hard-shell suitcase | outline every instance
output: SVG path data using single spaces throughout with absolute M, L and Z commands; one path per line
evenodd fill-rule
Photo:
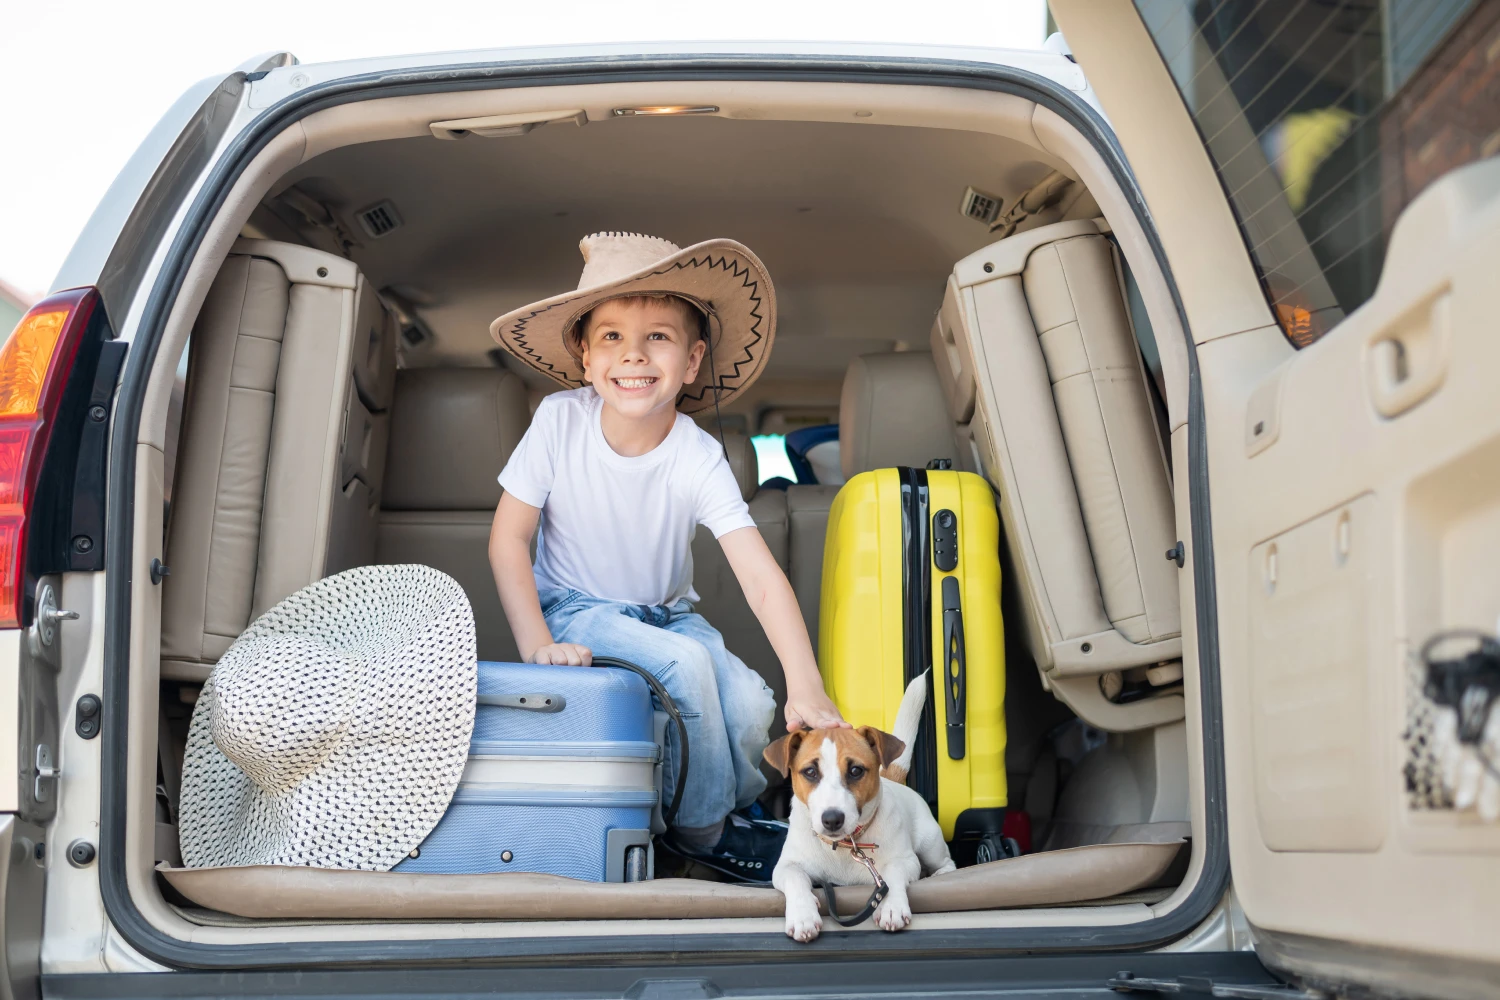
M 931 667 L 931 684 L 908 784 L 926 797 L 949 840 L 976 840 L 979 861 L 1003 857 L 1002 825 L 1006 803 L 1003 630 L 1000 607 L 999 524 L 992 487 L 979 475 L 945 469 L 892 468 L 858 474 L 842 487 L 831 506 L 825 543 L 819 633 L 819 664 L 829 694 L 849 721 L 891 729 L 907 683 Z
M 549 873 L 594 881 L 639 881 L 652 876 L 651 836 L 654 810 L 659 800 L 661 730 L 646 681 L 631 672 L 615 668 L 479 662 L 476 716 L 468 763 L 447 812 L 413 855 L 395 866 L 395 871 L 466 873 L 515 871 Z

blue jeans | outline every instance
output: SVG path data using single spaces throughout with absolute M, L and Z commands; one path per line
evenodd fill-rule
M 768 784 L 759 767 L 776 707 L 773 694 L 760 677 L 726 648 L 720 634 L 684 599 L 669 607 L 626 604 L 595 598 L 577 591 L 548 589 L 539 595 L 543 614 L 555 641 L 584 645 L 598 656 L 611 656 L 637 664 L 658 678 L 676 703 L 684 721 L 691 750 L 689 771 L 674 825 L 685 832 L 704 831 L 719 825 L 732 810 L 750 805 Z M 675 726 L 667 726 L 667 759 L 663 771 L 664 793 L 670 805 L 680 758 Z

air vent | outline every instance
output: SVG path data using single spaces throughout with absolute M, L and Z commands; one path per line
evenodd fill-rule
M 383 237 L 401 226 L 402 221 L 393 204 L 386 200 L 359 212 L 358 219 L 362 227 L 371 238 Z
M 972 187 L 967 187 L 964 193 L 960 208 L 961 215 L 987 225 L 994 222 L 998 217 L 1004 201 L 998 196 L 980 191 Z

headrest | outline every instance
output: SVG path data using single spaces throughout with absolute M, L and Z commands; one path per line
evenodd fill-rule
M 728 462 L 742 493 L 742 497 L 748 502 L 758 489 L 759 482 L 757 457 L 753 443 L 748 436 L 734 432 L 725 432 L 723 436 L 724 447 Z
M 414 369 L 397 371 L 391 415 L 390 439 L 383 491 L 385 510 L 492 510 L 498 504 L 501 491 L 496 478 L 531 422 L 525 386 L 516 374 L 497 368 L 459 369 Z
M 930 352 L 911 351 L 865 355 L 855 358 L 845 374 L 840 403 L 840 459 L 845 479 L 869 470 L 899 466 L 922 468 L 931 460 L 942 458 L 957 460 L 958 456 L 948 405 Z

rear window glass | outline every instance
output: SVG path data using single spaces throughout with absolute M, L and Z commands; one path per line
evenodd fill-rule
M 759 473 L 758 477 L 760 484 L 774 478 L 781 477 L 793 483 L 797 482 L 797 477 L 786 451 L 784 434 L 764 434 L 751 437 L 752 443 L 755 449 Z
M 1389 235 L 1402 209 L 1431 182 L 1452 169 L 1500 153 L 1500 3 L 1495 0 L 1134 0 L 1200 131 L 1250 248 L 1269 302 L 1286 334 L 1299 348 L 1313 342 L 1370 297 L 1377 284 Z

